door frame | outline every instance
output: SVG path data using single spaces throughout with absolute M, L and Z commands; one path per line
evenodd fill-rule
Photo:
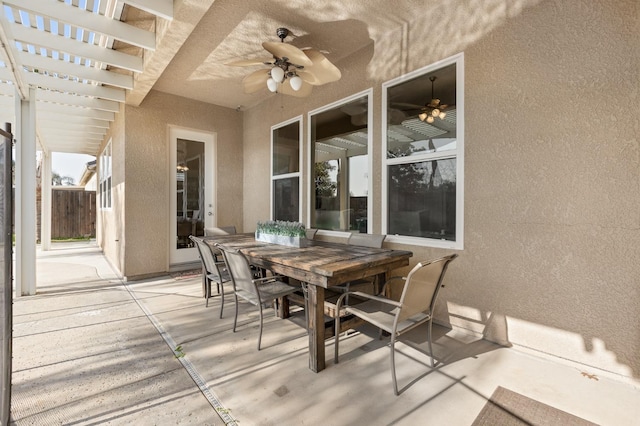
M 217 140 L 216 133 L 169 125 L 169 141 L 168 145 L 169 155 L 168 168 L 167 172 L 169 184 L 169 204 L 168 249 L 169 266 L 198 261 L 198 253 L 196 247 L 177 249 L 177 199 L 176 195 L 177 187 L 176 177 L 177 155 L 177 139 L 183 139 L 204 143 L 204 210 L 201 214 L 203 215 L 205 228 L 214 227 L 217 221 L 216 173 L 216 148 Z

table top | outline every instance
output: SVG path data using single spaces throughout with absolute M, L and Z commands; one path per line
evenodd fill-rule
M 268 243 L 255 240 L 254 234 L 233 234 L 231 235 L 205 237 L 205 241 L 211 244 L 218 243 L 230 249 L 238 249 L 246 255 L 252 264 L 301 281 L 326 288 L 359 279 L 388 272 L 393 269 L 408 265 L 413 252 L 402 250 L 395 250 L 380 248 L 374 248 L 315 240 L 309 240 L 309 247 L 293 247 Z

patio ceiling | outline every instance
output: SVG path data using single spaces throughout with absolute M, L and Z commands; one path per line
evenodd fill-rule
M 407 65 L 399 55 L 408 24 L 420 13 L 443 12 L 442 7 L 409 0 L 397 1 L 391 9 L 386 0 L 336 3 L 330 0 L 317 0 L 311 3 L 306 0 L 208 0 L 0 0 L 0 42 L 0 122 L 15 121 L 13 114 L 16 91 L 22 99 L 29 97 L 29 88 L 35 88 L 37 134 L 38 142 L 45 151 L 96 154 L 105 135 L 123 104 L 139 106 L 151 89 L 228 108 L 248 109 L 275 95 L 266 89 L 251 94 L 243 93 L 242 78 L 257 69 L 225 66 L 233 60 L 265 57 L 262 41 L 278 41 L 275 30 L 282 26 L 289 28 L 293 35 L 286 40 L 297 47 L 311 47 L 328 52 L 327 58 L 342 69 L 352 57 L 371 55 L 367 71 L 372 79 L 383 81 L 395 75 Z M 405 126 L 403 132 L 416 132 Z

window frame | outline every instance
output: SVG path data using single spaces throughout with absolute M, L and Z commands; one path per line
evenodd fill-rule
M 300 115 L 275 125 L 271 127 L 270 138 L 270 211 L 269 216 L 271 220 L 274 220 L 274 209 L 275 205 L 274 200 L 274 185 L 276 180 L 288 179 L 296 177 L 298 178 L 298 195 L 299 199 L 298 212 L 298 221 L 301 221 L 303 214 L 303 184 L 302 180 L 303 158 L 303 115 Z M 298 171 L 284 174 L 276 175 L 273 174 L 274 160 L 274 132 L 298 121 L 299 128 L 298 135 L 298 165 L 299 163 Z
M 382 204 L 381 220 L 382 224 L 382 233 L 387 234 L 389 226 L 389 166 L 452 158 L 456 160 L 456 232 L 455 241 L 400 235 L 387 235 L 385 242 L 405 244 L 409 245 L 462 250 L 464 246 L 464 125 L 464 53 L 459 53 L 383 83 L 382 88 L 381 152 Z M 435 152 L 411 156 L 395 158 L 387 158 L 387 135 L 388 127 L 387 122 L 388 89 L 397 85 L 453 64 L 456 64 L 456 150 Z
M 100 199 L 99 204 L 100 210 L 105 210 L 107 211 L 112 209 L 112 170 L 113 159 L 112 152 L 112 139 L 109 140 L 100 154 L 100 168 L 99 166 L 100 177 L 99 181 Z
M 309 187 L 304 189 L 309 190 L 309 195 L 306 200 L 307 213 L 306 218 L 306 224 L 311 224 L 311 192 L 316 190 L 310 186 L 313 181 L 311 173 L 314 168 L 312 156 L 312 130 L 311 125 L 313 116 L 341 106 L 363 97 L 367 96 L 367 156 L 367 164 L 369 176 L 367 186 L 367 234 L 373 233 L 373 181 L 372 177 L 373 169 L 373 99 L 373 88 L 369 88 L 362 91 L 340 99 L 331 103 L 310 111 L 307 114 L 307 138 L 308 142 L 307 159 L 307 171 L 305 175 Z M 318 234 L 323 235 L 339 237 L 347 236 L 351 234 L 349 231 L 318 229 Z

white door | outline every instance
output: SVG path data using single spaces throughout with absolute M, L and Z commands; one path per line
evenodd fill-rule
M 214 170 L 215 164 L 215 138 L 214 134 L 176 127 L 170 127 L 170 134 L 170 213 L 171 220 L 170 233 L 170 265 L 199 260 L 197 250 L 192 244 L 189 235 L 204 236 L 204 228 L 215 226 L 215 175 Z

